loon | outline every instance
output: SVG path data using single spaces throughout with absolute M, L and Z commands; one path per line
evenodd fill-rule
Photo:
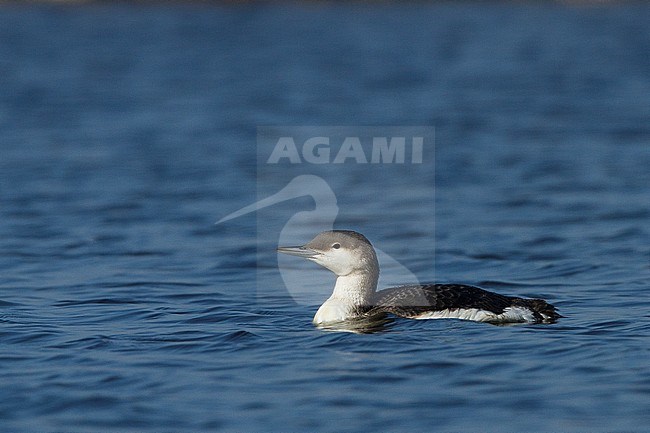
M 502 295 L 469 285 L 459 284 L 437 284 L 407 285 L 376 291 L 379 273 L 379 266 L 374 247 L 363 234 L 349 230 L 334 230 L 322 232 L 304 246 L 278 247 L 277 252 L 301 257 L 319 264 L 338 275 L 332 295 L 320 306 L 312 322 L 318 327 L 327 327 L 334 324 L 361 318 L 395 316 L 413 319 L 429 319 L 450 318 L 498 324 L 515 323 L 553 323 L 560 317 L 554 306 L 541 299 L 527 299 Z

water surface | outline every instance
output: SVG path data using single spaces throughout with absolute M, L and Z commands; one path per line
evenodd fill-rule
M 400 6 L 93 6 L 76 7 L 2 6 L 0 14 L 0 426 L 11 432 L 320 431 L 644 432 L 650 421 L 650 147 L 650 60 L 649 7 L 643 6 L 574 7 L 531 5 L 420 4 Z M 432 125 L 436 130 L 434 169 L 416 179 L 347 165 L 331 185 L 348 189 L 337 197 L 340 211 L 334 226 L 359 230 L 423 281 L 452 281 L 480 285 L 506 294 L 546 298 L 566 317 L 554 325 L 495 326 L 450 320 L 394 322 L 374 334 L 322 332 L 310 324 L 317 306 L 296 301 L 277 279 L 277 231 L 293 214 L 314 205 L 301 198 L 216 226 L 214 221 L 257 200 L 256 127 L 260 125 Z M 319 296 L 327 296 L 333 278 L 313 268 Z M 265 190 L 280 190 L 287 173 L 263 178 Z

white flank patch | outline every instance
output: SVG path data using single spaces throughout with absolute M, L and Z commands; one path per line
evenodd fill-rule
M 534 314 L 528 308 L 520 307 L 506 307 L 503 313 L 499 314 L 484 310 L 476 309 L 449 309 L 427 312 L 412 318 L 419 320 L 430 319 L 442 319 L 451 318 L 481 322 L 509 323 L 514 322 L 535 322 Z

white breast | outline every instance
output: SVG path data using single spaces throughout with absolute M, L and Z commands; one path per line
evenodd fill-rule
M 345 302 L 339 299 L 331 297 L 321 305 L 314 317 L 313 322 L 316 325 L 323 325 L 323 324 L 339 322 L 349 319 L 354 316 L 354 312 L 349 302 Z

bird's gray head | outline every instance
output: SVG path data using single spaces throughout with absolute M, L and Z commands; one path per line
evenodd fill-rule
M 356 273 L 377 273 L 379 268 L 375 251 L 368 239 L 358 232 L 346 230 L 335 230 L 322 232 L 304 246 L 292 247 L 280 247 L 276 250 L 281 253 L 302 257 L 315 262 L 333 272 L 338 276 L 344 276 Z

